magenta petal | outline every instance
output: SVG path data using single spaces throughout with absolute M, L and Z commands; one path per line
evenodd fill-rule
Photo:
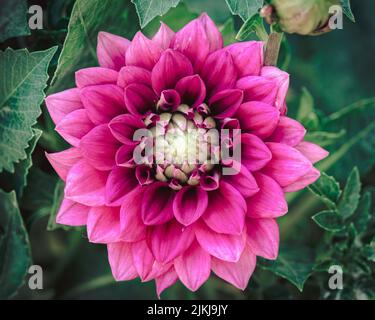
M 121 241 L 120 219 L 119 208 L 101 207 L 92 207 L 89 212 L 87 222 L 87 230 L 89 241 L 95 243 L 108 243 Z
M 241 42 L 232 44 L 224 49 L 228 50 L 231 54 L 238 73 L 238 77 L 252 76 L 256 76 L 260 75 L 260 72 L 263 65 L 263 57 L 264 43 L 260 41 L 250 41 L 246 42 Z
M 75 110 L 84 108 L 81 102 L 79 93 L 79 89 L 75 88 L 74 89 L 70 89 L 57 93 L 48 96 L 45 100 L 46 105 L 50 115 L 54 123 L 57 124 L 68 114 Z
M 117 166 L 126 167 L 134 167 L 135 164 L 133 156 L 135 145 L 130 145 L 125 144 L 118 149 L 115 156 L 115 161 Z
M 131 65 L 140 67 L 149 70 L 151 70 L 159 59 L 162 52 L 162 49 L 155 43 L 151 40 L 144 36 L 141 32 L 137 32 L 132 41 L 126 53 L 126 65 L 131 67 Z
M 221 180 L 219 189 L 215 191 L 209 192 L 208 206 L 202 218 L 211 229 L 218 233 L 233 234 L 239 235 L 243 231 L 245 215 L 247 209 L 245 200 L 244 199 L 240 192 L 231 185 Z
M 122 281 L 135 279 L 138 275 L 138 274 L 133 264 L 132 252 L 131 248 L 131 244 L 126 242 L 117 242 L 115 243 L 111 243 L 107 244 L 108 258 L 113 276 L 116 281 Z
M 91 68 L 86 68 L 76 71 L 75 75 L 75 79 L 77 87 L 81 88 L 94 85 L 111 84 L 117 84 L 118 72 L 111 69 L 104 68 L 100 67 L 89 67 Z
M 87 111 L 89 117 L 93 123 L 97 125 L 107 123 L 113 118 L 118 115 L 126 111 L 123 99 L 123 90 L 116 85 L 106 84 L 108 85 L 99 85 L 86 87 L 81 90 L 81 96 L 82 102 L 84 106 Z
M 318 145 L 315 144 L 310 142 L 304 141 L 301 142 L 295 146 L 295 150 L 296 149 L 302 153 L 306 158 L 314 164 L 315 163 L 325 158 L 329 155 L 328 151 L 325 150 Z
M 133 190 L 137 185 L 138 187 L 138 182 L 135 176 L 134 169 L 125 167 L 115 167 L 110 173 L 106 185 L 106 204 L 112 206 L 120 206 L 125 196 Z
M 156 284 L 157 292 L 158 297 L 160 298 L 161 293 L 167 288 L 174 284 L 178 279 L 178 277 L 174 267 L 171 267 L 169 270 L 155 279 Z
M 263 172 L 272 178 L 280 184 L 280 186 L 285 187 L 291 184 L 310 171 L 312 165 L 310 161 L 305 157 L 297 150 L 287 145 L 280 143 L 269 142 L 265 144 L 270 150 L 272 154 L 272 158 L 270 162 L 263 168 Z
M 247 242 L 252 252 L 256 255 L 270 260 L 274 260 L 277 258 L 279 246 L 279 228 L 277 223 L 275 219 L 270 218 L 266 219 L 253 219 L 249 218 L 246 220 L 247 230 Z
M 254 253 L 246 246 L 240 258 L 237 262 L 231 262 L 223 261 L 214 257 L 212 259 L 212 269 L 215 274 L 219 277 L 230 283 L 239 289 L 245 290 L 250 279 L 250 278 L 254 271 L 256 266 L 256 257 Z
M 139 116 L 135 115 L 127 114 L 123 114 L 116 117 L 109 123 L 109 127 L 112 134 L 117 140 L 124 144 L 133 145 L 137 143 L 137 141 L 134 141 L 133 138 L 134 133 L 137 129 L 146 128 L 144 123 Z
M 152 170 L 153 170 L 152 167 L 151 167 L 147 165 L 141 165 L 136 167 L 135 174 L 137 180 L 140 185 L 147 185 L 151 184 L 154 180 Z
M 195 240 L 188 250 L 174 261 L 174 266 L 177 274 L 182 283 L 188 288 L 192 291 L 196 291 L 209 277 L 211 270 L 211 258 L 209 254 L 199 246 L 199 245 Z
M 247 132 L 253 133 L 262 139 L 266 138 L 271 135 L 277 126 L 278 125 L 280 113 L 276 108 L 270 105 L 260 102 L 248 102 L 241 105 L 236 113 L 236 118 L 240 120 L 241 125 L 241 129 Z
M 160 225 L 151 227 L 149 231 L 147 241 L 154 256 L 156 260 L 162 263 L 167 263 L 171 261 L 177 257 L 185 251 L 190 245 L 195 238 L 193 230 L 191 228 L 187 228 L 180 224 L 175 220 L 171 220 L 170 222 Z
M 272 153 L 261 139 L 256 136 L 252 134 L 245 133 L 241 135 L 241 149 L 242 163 L 248 170 L 253 171 L 257 171 L 264 167 L 272 158 Z
M 173 205 L 173 209 L 175 218 L 183 225 L 187 226 L 199 219 L 201 215 L 205 212 L 208 203 L 208 199 L 207 192 L 199 187 L 195 187 L 189 186 L 183 188 L 177 192 Z
M 164 223 L 168 221 L 173 218 L 173 207 L 174 193 L 166 183 L 156 182 L 148 186 L 144 194 L 142 205 L 142 213 L 141 213 L 143 221 L 146 225 L 156 225 Z
M 181 103 L 181 99 L 179 94 L 176 90 L 172 89 L 167 89 L 169 90 L 164 90 L 161 92 L 161 96 L 159 102 L 158 100 L 157 108 L 164 111 L 168 111 L 171 112 L 176 110 L 180 104 Z
M 235 85 L 237 77 L 237 72 L 232 59 L 231 54 L 223 49 L 214 52 L 209 55 L 202 69 L 201 76 L 205 83 L 207 91 L 210 97 L 216 93 L 226 89 L 232 89 Z
M 121 69 L 118 76 L 117 85 L 125 89 L 128 85 L 133 84 L 142 84 L 151 87 L 151 72 L 143 68 L 135 66 L 126 66 L 122 68 Z
M 125 54 L 130 44 L 130 41 L 122 37 L 105 32 L 99 32 L 98 37 L 97 54 L 99 63 L 101 67 L 113 69 L 119 71 L 125 64 Z
M 246 76 L 246 77 L 239 79 L 236 84 L 236 88 L 243 90 L 244 94 L 244 102 L 257 101 L 265 103 L 270 105 L 274 105 L 276 99 L 278 87 L 276 85 L 272 80 L 263 77 L 257 76 Z
M 233 116 L 236 112 L 241 104 L 243 99 L 243 91 L 236 89 L 230 89 L 221 91 L 216 94 L 209 100 L 209 104 L 210 110 L 214 117 L 218 119 L 222 119 Z
M 227 261 L 234 262 L 238 261 L 244 249 L 246 241 L 246 235 L 244 232 L 240 235 L 233 235 L 217 233 L 210 229 L 203 223 L 198 223 L 195 229 L 196 236 L 199 243 L 203 249 L 213 256 L 219 259 Z
M 204 102 L 206 94 L 206 89 L 203 80 L 197 75 L 193 75 L 191 76 L 185 77 L 179 80 L 176 85 L 175 89 L 179 92 L 181 98 L 181 102 L 190 106 L 194 109 Z
M 114 138 L 108 126 L 104 124 L 98 126 L 93 129 L 81 139 L 80 147 L 82 154 L 86 161 L 94 167 L 99 170 L 110 170 L 115 164 L 115 156 L 118 149 L 120 145 L 118 141 Z
M 161 92 L 166 89 L 173 89 L 178 81 L 182 78 L 193 74 L 193 68 L 190 61 L 182 54 L 180 52 L 169 49 L 162 53 L 160 60 L 156 64 L 152 70 L 152 86 L 156 93 L 160 95 Z
M 240 170 L 237 174 L 224 176 L 222 178 L 228 183 L 232 185 L 235 189 L 239 191 L 244 198 L 250 197 L 251 196 L 257 193 L 259 190 L 258 186 L 255 179 L 249 170 L 243 165 L 241 165 L 241 169 Z
M 108 172 L 99 171 L 94 168 L 88 164 L 83 160 L 81 160 L 72 167 L 67 175 L 65 193 L 65 197 L 76 202 L 89 206 L 100 206 L 104 205 L 105 201 L 105 184 L 108 176 Z
M 267 66 L 262 68 L 261 72 L 261 76 L 267 79 L 272 81 L 277 89 L 276 90 L 276 95 L 274 103 L 271 103 L 276 106 L 275 107 L 281 111 L 284 108 L 286 96 L 288 91 L 289 85 L 289 74 L 275 67 L 269 66 Z
M 144 282 L 149 281 L 155 279 L 163 274 L 168 271 L 173 264 L 171 263 L 164 264 L 158 261 L 154 260 L 151 271 L 149 273 L 146 278 L 143 279 Z
M 288 209 L 287 203 L 285 199 L 284 193 L 282 189 L 276 181 L 266 175 L 259 173 L 254 173 L 254 176 L 260 189 L 258 193 L 251 197 L 246 199 L 247 205 L 247 216 L 255 218 L 273 218 L 281 216 L 287 213 Z
M 81 159 L 82 159 L 81 151 L 77 148 L 69 148 L 69 149 L 59 152 L 50 154 L 46 153 L 45 154 L 48 160 L 59 176 L 64 182 L 71 167 L 75 164 Z
M 171 42 L 175 34 L 165 23 L 161 22 L 160 28 L 159 29 L 155 35 L 153 36 L 152 41 L 158 45 L 161 49 L 165 50 L 170 47 Z
M 297 121 L 285 116 L 281 116 L 278 125 L 272 135 L 268 139 L 269 141 L 283 143 L 289 145 L 293 147 L 300 143 L 303 139 L 306 132 L 306 129 Z
M 59 210 L 56 217 L 56 223 L 71 226 L 82 226 L 86 225 L 88 214 L 90 207 L 81 204 L 64 198 L 62 202 Z
M 79 109 L 72 112 L 67 115 L 60 121 L 56 127 L 56 131 L 69 143 L 73 146 L 78 147 L 81 139 L 81 138 L 87 134 L 94 126 L 94 125 L 88 117 L 86 109 Z
M 284 192 L 295 192 L 303 189 L 307 186 L 315 182 L 320 176 L 320 171 L 313 167 L 308 172 L 296 181 L 293 183 L 283 188 Z
M 136 269 L 142 281 L 144 281 L 152 271 L 152 270 L 155 260 L 146 242 L 146 240 L 143 240 L 138 242 L 132 243 L 132 248 L 133 262 Z
M 205 31 L 209 44 L 209 52 L 212 52 L 221 49 L 223 46 L 223 38 L 220 31 L 218 29 L 215 24 L 212 20 L 206 13 L 202 13 L 198 19 L 201 23 Z
M 151 89 L 151 88 L 145 85 L 141 84 L 129 84 L 125 89 L 125 102 L 126 106 L 130 113 L 137 115 L 144 115 L 152 110 L 157 99 L 155 93 Z

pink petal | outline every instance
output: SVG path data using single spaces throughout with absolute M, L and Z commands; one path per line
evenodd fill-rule
M 98 37 L 97 54 L 99 63 L 101 67 L 113 69 L 119 71 L 125 64 L 125 54 L 127 50 L 130 45 L 130 41 L 122 37 L 105 32 L 99 32 Z
M 160 28 L 159 29 L 157 33 L 153 36 L 152 41 L 158 45 L 161 49 L 165 50 L 169 48 L 172 40 L 175 34 L 165 23 L 161 22 Z
M 147 277 L 143 279 L 144 282 L 148 281 L 153 280 L 167 272 L 171 267 L 174 264 L 170 263 L 164 264 L 155 260 L 154 260 L 151 271 L 150 272 L 147 276 Z
M 252 76 L 259 76 L 260 72 L 263 65 L 263 59 L 264 43 L 260 41 L 250 41 L 246 42 L 240 42 L 232 44 L 225 48 L 231 53 L 239 77 Z
M 176 85 L 175 89 L 179 92 L 181 98 L 181 102 L 190 106 L 194 109 L 204 102 L 206 94 L 206 89 L 203 80 L 197 75 L 193 75 L 191 76 L 185 77 L 179 80 Z
M 105 201 L 105 184 L 108 176 L 108 172 L 99 171 L 94 168 L 88 164 L 83 159 L 74 165 L 70 170 L 67 176 L 66 183 L 65 193 L 65 197 L 76 202 L 89 206 L 100 206 L 104 205 Z
M 261 72 L 261 76 L 274 82 L 275 85 L 277 89 L 276 97 L 274 103 L 271 103 L 276 106 L 277 109 L 282 110 L 285 104 L 285 101 L 289 86 L 289 74 L 275 67 L 270 66 L 266 66 L 262 68 Z
M 271 178 L 266 175 L 259 173 L 254 173 L 254 176 L 260 189 L 258 193 L 251 197 L 246 199 L 247 205 L 247 216 L 255 218 L 273 218 L 281 216 L 287 213 L 288 209 L 287 204 L 283 191 L 277 182 Z
M 87 111 L 84 109 L 79 109 L 72 112 L 67 115 L 58 123 L 56 127 L 56 131 L 69 143 L 73 146 L 78 147 L 81 139 L 81 138 L 87 134 L 94 126 L 94 125 L 90 120 L 87 115 Z
M 241 149 L 242 163 L 248 170 L 253 171 L 257 171 L 264 167 L 272 158 L 272 153 L 261 139 L 256 136 L 252 134 L 245 133 L 241 135 Z
M 48 160 L 59 176 L 64 182 L 71 167 L 79 161 L 82 157 L 81 152 L 78 148 L 74 148 L 74 147 L 63 151 L 55 153 L 50 153 L 52 154 L 45 153 L 46 156 Z
M 163 52 L 159 60 L 156 64 L 152 70 L 152 84 L 153 88 L 157 94 L 160 94 L 163 90 L 168 89 L 173 89 L 178 81 L 182 78 L 193 74 L 193 68 L 190 61 L 182 54 L 180 52 L 169 49 Z
M 145 240 L 143 240 L 138 242 L 132 243 L 132 250 L 133 262 L 136 269 L 142 281 L 144 281 L 152 271 L 153 266 L 155 261 L 151 252 Z
M 114 279 L 117 281 L 134 280 L 138 275 L 138 274 L 133 264 L 132 252 L 130 243 L 122 242 L 118 242 L 112 243 L 107 244 L 108 258 Z
M 197 290 L 209 277 L 211 270 L 211 259 L 210 255 L 199 246 L 199 244 L 195 241 L 188 250 L 174 261 L 174 266 L 177 274 L 183 284 L 193 292 Z
M 297 150 L 291 147 L 281 143 L 267 142 L 269 143 L 265 143 L 272 153 L 272 158 L 270 162 L 263 168 L 263 172 L 267 175 L 271 177 L 283 187 L 285 187 L 291 184 L 310 171 L 312 165 L 310 161 L 306 158 Z
M 262 139 L 266 138 L 271 135 L 277 126 L 279 121 L 279 116 L 280 114 L 278 110 L 272 106 L 261 102 L 248 102 L 241 105 L 238 110 L 235 117 L 239 120 L 241 125 L 241 129 L 247 132 L 253 133 Z
M 215 191 L 209 192 L 208 196 L 209 196 L 207 209 L 203 216 L 203 219 L 210 228 L 218 233 L 233 234 L 239 235 L 243 231 L 246 209 L 246 203 L 241 193 L 231 185 L 221 180 L 219 189 Z
M 86 161 L 94 167 L 99 170 L 108 170 L 112 169 L 115 164 L 115 156 L 118 149 L 120 145 L 118 141 L 113 137 L 110 130 L 106 124 L 97 126 L 93 129 L 81 139 L 80 147 L 82 154 Z
M 75 202 L 64 198 L 62 201 L 61 205 L 56 217 L 56 223 L 60 224 L 72 226 L 82 226 L 86 225 L 88 214 L 90 207 Z
M 89 241 L 95 243 L 108 243 L 121 241 L 120 218 L 119 211 L 119 207 L 92 207 L 89 212 L 87 222 L 87 230 Z
M 156 284 L 157 292 L 158 297 L 160 298 L 161 293 L 167 288 L 174 284 L 177 281 L 178 277 L 174 267 L 171 267 L 167 272 L 160 276 L 155 279 Z
M 117 85 L 125 89 L 128 85 L 133 84 L 142 84 L 151 87 L 151 72 L 143 68 L 134 66 L 125 66 L 120 70 L 117 82 Z
M 146 185 L 148 185 L 154 182 L 153 174 L 153 170 L 150 166 L 146 165 L 139 165 L 141 166 L 137 166 L 135 172 L 135 176 L 138 182 L 141 186 Z
M 191 228 L 187 228 L 180 224 L 175 220 L 171 220 L 170 222 L 160 225 L 151 227 L 149 230 L 148 237 L 147 241 L 154 256 L 156 260 L 162 263 L 167 263 L 171 261 L 177 257 L 185 251 L 190 245 L 195 238 L 193 230 Z
M 126 167 L 134 167 L 135 164 L 134 161 L 133 155 L 135 146 L 133 145 L 127 145 L 125 144 L 119 148 L 115 156 L 115 161 L 117 166 Z
M 126 106 L 130 113 L 134 115 L 144 115 L 152 110 L 157 99 L 155 94 L 149 87 L 142 84 L 129 84 L 125 89 L 125 102 Z
M 81 88 L 93 85 L 112 84 L 117 84 L 118 72 L 111 69 L 104 68 L 100 67 L 89 67 L 91 68 L 86 68 L 76 71 L 75 75 L 75 79 L 77 87 Z
M 236 112 L 241 104 L 243 99 L 243 91 L 236 89 L 229 89 L 227 90 L 223 90 L 216 94 L 209 100 L 209 104 L 210 110 L 214 117 L 218 119 L 222 119 L 233 116 Z
M 156 182 L 148 186 L 144 194 L 142 205 L 142 211 L 141 215 L 144 223 L 147 225 L 156 225 L 164 223 L 168 221 L 173 218 L 173 206 L 174 194 L 170 187 L 165 183 L 160 182 Z
M 108 123 L 111 119 L 120 114 L 125 113 L 126 110 L 124 105 L 123 96 L 123 90 L 116 85 L 106 84 L 108 85 L 99 85 L 86 87 L 81 90 L 81 96 L 82 102 L 86 110 L 87 110 L 88 116 L 95 125 L 101 124 Z
M 320 176 L 320 171 L 313 167 L 306 174 L 293 183 L 283 188 L 284 192 L 295 192 L 303 189 L 307 186 L 315 182 Z
M 218 173 L 216 172 L 212 172 L 211 170 L 211 172 L 202 176 L 201 177 L 200 181 L 200 185 L 202 189 L 208 191 L 212 191 L 218 189 L 220 184 L 220 177 Z
M 255 269 L 256 265 L 256 257 L 247 246 L 245 248 L 240 258 L 237 262 L 231 262 L 223 261 L 214 257 L 212 259 L 212 269 L 215 274 L 219 277 L 230 283 L 236 287 L 241 290 L 245 290 L 247 286 L 251 276 Z
M 237 72 L 232 59 L 231 55 L 226 51 L 222 49 L 214 52 L 209 55 L 202 69 L 201 76 L 205 83 L 207 91 L 210 97 L 216 93 L 226 89 L 230 89 L 234 87 L 236 82 L 237 76 Z
M 146 128 L 144 123 L 139 116 L 135 115 L 127 114 L 123 114 L 116 117 L 109 123 L 109 127 L 112 134 L 119 142 L 130 145 L 134 145 L 137 144 L 137 141 L 134 141 L 133 138 L 134 133 L 137 129 Z
M 244 102 L 257 101 L 265 103 L 270 105 L 274 105 L 276 99 L 278 87 L 276 85 L 272 80 L 263 77 L 257 76 L 247 76 L 238 80 L 236 84 L 236 88 L 243 90 L 244 94 Z
M 126 53 L 126 65 L 129 66 L 133 65 L 149 70 L 151 70 L 159 59 L 162 52 L 162 49 L 155 43 L 151 40 L 144 36 L 141 32 L 137 32 L 132 41 Z
M 84 108 L 81 102 L 79 93 L 79 89 L 75 88 L 74 89 L 70 89 L 57 93 L 48 96 L 45 100 L 46 105 L 50 115 L 54 123 L 57 124 L 68 114 L 75 110 Z
M 223 40 L 222 36 L 220 32 L 213 21 L 206 13 L 202 13 L 198 19 L 201 23 L 205 31 L 208 40 L 209 46 L 209 52 L 212 52 L 221 49 L 223 46 Z
M 173 209 L 175 218 L 183 225 L 187 226 L 198 220 L 207 208 L 208 200 L 207 192 L 199 187 L 188 186 L 183 188 L 177 192 L 173 205 Z
M 176 110 L 181 103 L 181 99 L 179 94 L 176 90 L 172 89 L 162 90 L 160 99 L 157 105 L 157 108 L 164 111 L 172 112 Z
M 266 219 L 253 219 L 249 218 L 246 220 L 247 230 L 247 242 L 251 250 L 255 255 L 260 256 L 267 259 L 274 260 L 277 258 L 279 246 L 279 228 L 277 223 L 275 219 L 270 218 Z
M 110 173 L 106 185 L 106 201 L 107 205 L 114 206 L 120 206 L 125 196 L 133 190 L 137 185 L 138 187 L 138 182 L 135 176 L 134 168 L 120 167 L 115 167 Z
M 299 122 L 288 117 L 281 116 L 278 125 L 272 135 L 268 139 L 269 141 L 283 143 L 289 145 L 293 147 L 299 144 L 303 140 L 306 130 Z
M 234 262 L 238 261 L 244 249 L 246 241 L 246 235 L 244 231 L 241 235 L 233 235 L 217 233 L 210 229 L 203 222 L 196 224 L 195 233 L 198 241 L 202 248 L 206 251 L 211 255 L 216 257 L 219 259 L 227 261 Z
M 320 147 L 320 146 L 310 142 L 304 141 L 303 141 L 298 144 L 295 148 L 296 149 L 302 153 L 306 158 L 310 160 L 313 164 L 325 158 L 329 155 L 329 152 Z
M 221 178 L 223 179 L 228 183 L 232 185 L 235 189 L 239 191 L 244 198 L 250 197 L 251 196 L 257 193 L 259 190 L 258 186 L 255 179 L 249 170 L 243 165 L 241 165 L 240 170 L 237 174 L 224 176 Z

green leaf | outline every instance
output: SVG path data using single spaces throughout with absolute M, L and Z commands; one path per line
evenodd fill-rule
M 128 0 L 77 0 L 74 5 L 68 27 L 68 31 L 61 54 L 58 61 L 58 65 L 49 92 L 56 92 L 74 86 L 74 78 L 75 72 L 79 69 L 97 65 L 96 49 L 98 32 L 104 31 L 126 37 L 131 38 L 137 30 L 138 25 L 134 7 Z
M 131 0 L 132 3 L 134 3 L 139 19 L 141 27 L 143 28 L 152 20 L 157 16 L 163 15 L 171 8 L 177 6 L 180 0 L 162 0 L 164 1 L 156 0 Z
M 346 16 L 354 23 L 356 22 L 354 15 L 351 9 L 350 0 L 340 0 L 343 11 Z
M 326 204 L 329 209 L 334 210 L 336 207 L 336 203 L 340 196 L 341 192 L 339 183 L 332 177 L 322 172 L 320 178 L 313 184 L 309 186 L 309 189 L 315 194 Z
M 229 44 L 235 43 L 236 37 L 235 29 L 234 24 L 233 18 L 232 17 L 228 19 L 220 29 L 220 31 L 223 37 L 224 42 L 224 46 L 231 45 Z
M 361 198 L 359 202 L 359 204 L 354 216 L 353 222 L 358 234 L 361 234 L 365 232 L 367 228 L 367 225 L 370 220 L 371 198 L 371 194 L 370 192 L 366 192 Z
M 29 267 L 31 263 L 31 257 L 30 246 L 27 233 L 25 228 L 23 222 L 18 206 L 15 192 L 7 193 L 0 190 L 0 299 L 6 299 L 12 297 L 23 283 Z
M 332 232 L 337 232 L 341 231 L 344 227 L 342 219 L 335 211 L 322 211 L 322 212 L 315 214 L 312 218 L 319 226 L 327 231 Z
M 366 259 L 370 261 L 375 262 L 375 237 L 371 242 L 371 243 L 367 245 L 362 249 L 362 253 L 365 257 Z
M 13 0 L 11 1 L 1 1 L 0 20 L 0 43 L 10 38 L 29 35 L 30 33 L 27 20 L 27 0 Z
M 242 41 L 248 39 L 252 34 L 256 34 L 259 39 L 263 41 L 267 41 L 268 39 L 268 35 L 264 27 L 263 19 L 261 18 L 259 14 L 255 14 L 247 20 L 245 22 L 240 29 L 236 36 L 236 40 Z
M 311 130 L 315 130 L 318 128 L 319 124 L 319 120 L 314 108 L 314 100 L 311 94 L 307 89 L 308 88 L 303 87 L 298 110 L 297 116 L 297 120 L 303 124 L 307 129 Z
M 55 187 L 54 194 L 52 202 L 50 209 L 50 214 L 47 226 L 47 230 L 49 231 L 53 231 L 60 228 L 67 230 L 71 228 L 56 223 L 56 217 L 61 204 L 62 200 L 64 196 L 64 191 L 65 183 L 61 180 L 59 180 L 56 185 Z
M 302 292 L 305 283 L 312 273 L 315 263 L 314 254 L 308 247 L 285 246 L 279 250 L 280 252 L 278 257 L 276 261 L 267 260 L 260 258 L 259 263 L 260 267 L 266 270 L 268 270 L 283 278 L 287 279 L 289 281 L 293 284 Z
M 239 15 L 243 21 L 245 21 L 255 15 L 263 5 L 264 1 L 262 0 L 226 0 L 226 2 L 232 14 Z
M 358 206 L 360 196 L 361 186 L 360 178 L 358 169 L 359 168 L 355 167 L 350 174 L 348 178 L 341 198 L 338 204 L 338 211 L 340 215 L 343 219 L 347 219 L 349 217 L 354 213 Z
M 24 187 L 26 186 L 28 172 L 32 165 L 32 154 L 35 148 L 38 141 L 42 134 L 42 131 L 37 129 L 33 129 L 34 134 L 32 139 L 30 140 L 28 148 L 26 150 L 27 158 L 15 164 L 15 169 L 13 174 L 8 172 L 4 171 L 0 174 L 1 188 L 6 191 L 16 190 L 17 197 L 19 200 L 22 196 Z
M 0 154 L 0 172 L 4 169 L 12 173 L 14 172 L 14 163 L 27 158 L 27 154 L 25 150 L 34 133 L 31 127 L 36 123 L 36 119 L 41 114 L 40 105 L 44 98 L 44 90 L 48 78 L 47 69 L 52 58 L 57 48 L 55 47 L 46 50 L 29 53 L 26 49 L 17 50 L 15 51 L 9 48 L 4 51 L 0 51 L 0 68 L 1 72 L 0 79 L 0 143 L 2 151 Z
M 335 133 L 323 131 L 317 131 L 307 132 L 306 137 L 305 135 L 305 140 L 315 143 L 321 146 L 322 147 L 326 147 L 331 146 L 336 144 L 337 145 L 339 140 L 345 136 L 346 134 L 346 129 L 342 129 L 338 132 L 333 132 Z

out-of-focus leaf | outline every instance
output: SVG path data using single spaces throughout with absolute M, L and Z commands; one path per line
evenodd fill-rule
M 5 299 L 9 298 L 17 292 L 18 288 L 22 285 L 31 261 L 31 255 L 29 241 L 18 206 L 15 192 L 7 193 L 0 190 L 0 299 Z
M 139 18 L 140 24 L 142 28 L 144 27 L 152 20 L 157 16 L 163 15 L 171 8 L 177 6 L 180 0 L 165 0 L 161 1 L 159 0 L 131 0 L 132 3 L 134 3 Z
M 68 27 L 68 33 L 65 40 L 61 54 L 58 61 L 58 65 L 52 82 L 52 86 L 49 91 L 54 92 L 74 86 L 74 75 L 77 70 L 83 68 L 97 65 L 96 49 L 98 32 L 104 31 L 127 37 L 132 37 L 138 28 L 138 24 L 134 7 L 129 0 L 77 0 L 74 5 Z
M 27 21 L 27 0 L 12 0 L 10 1 L 0 1 L 0 8 L 1 6 L 0 15 L 0 43 L 12 37 L 25 36 L 30 34 L 30 32 Z
M 355 23 L 355 18 L 353 13 L 351 9 L 350 0 L 340 0 L 343 11 L 346 16 L 354 23 Z
M 303 124 L 307 129 L 311 130 L 315 130 L 318 128 L 319 124 L 319 120 L 314 108 L 314 100 L 311 94 L 307 89 L 308 88 L 303 87 L 298 110 L 297 116 L 297 120 Z
M 366 259 L 370 261 L 375 262 L 375 237 L 371 242 L 371 243 L 367 245 L 363 248 L 362 253 L 365 257 Z
M 226 46 L 235 42 L 236 41 L 235 37 L 236 37 L 233 18 L 229 18 L 220 29 L 221 32 L 223 37 L 224 42 L 224 46 Z
M 285 246 L 280 249 L 279 257 L 274 261 L 262 259 L 259 259 L 259 264 L 261 268 L 268 270 L 283 278 L 287 279 L 289 281 L 293 284 L 302 292 L 305 283 L 312 273 L 315 263 L 314 254 L 308 247 Z
M 236 40 L 242 41 L 248 39 L 252 34 L 256 34 L 259 39 L 263 41 L 267 41 L 268 37 L 267 31 L 265 29 L 263 21 L 259 14 L 256 14 L 251 17 L 247 19 L 238 32 L 236 36 Z
M 322 212 L 315 214 L 312 218 L 319 226 L 327 231 L 332 232 L 336 232 L 341 231 L 344 227 L 342 219 L 335 211 L 322 211 Z
M 205 12 L 217 23 L 225 23 L 232 15 L 225 1 L 219 0 L 221 1 L 215 0 L 188 0 L 184 2 L 190 11 L 199 14 Z
M 14 165 L 15 169 L 13 174 L 8 172 L 4 171 L 0 174 L 1 188 L 6 191 L 16 190 L 17 197 L 19 200 L 22 196 L 24 187 L 26 186 L 28 172 L 32 165 L 32 154 L 40 137 L 41 137 L 42 131 L 37 129 L 33 129 L 34 135 L 32 139 L 30 140 L 28 148 L 26 150 L 27 158 Z
M 321 146 L 322 147 L 326 147 L 331 146 L 337 143 L 340 139 L 346 135 L 346 130 L 342 128 L 339 132 L 331 133 L 333 132 L 317 131 L 307 132 L 306 137 L 305 135 L 305 140 L 315 143 Z
M 358 234 L 361 234 L 365 232 L 367 228 L 367 225 L 370 219 L 371 200 L 371 196 L 370 192 L 366 192 L 361 198 L 358 206 L 354 216 L 353 222 Z
M 263 6 L 264 0 L 226 0 L 226 2 L 232 14 L 237 15 L 239 15 L 243 21 L 245 21 L 255 15 L 259 10 Z
M 14 163 L 27 158 L 27 154 L 25 150 L 34 134 L 32 128 L 41 112 L 40 105 L 44 97 L 44 90 L 48 78 L 47 69 L 52 58 L 57 48 L 54 47 L 47 50 L 29 53 L 27 49 L 15 50 L 9 48 L 4 51 L 0 51 L 0 68 L 1 72 L 0 77 L 0 142 L 2 150 L 0 154 L 0 172 L 4 169 L 12 173 L 14 172 Z
M 53 231 L 60 228 L 67 230 L 71 228 L 56 223 L 56 217 L 62 200 L 64 196 L 64 189 L 65 183 L 61 180 L 60 180 L 56 183 L 55 187 L 53 199 L 50 209 L 50 214 L 47 226 L 47 230 L 49 231 Z
M 339 183 L 332 177 L 322 172 L 320 178 L 313 184 L 309 186 L 309 189 L 315 194 L 332 210 L 336 209 L 336 203 L 340 196 L 341 192 Z
M 358 206 L 360 196 L 361 186 L 360 178 L 358 169 L 359 168 L 355 167 L 350 174 L 348 178 L 341 198 L 338 204 L 338 211 L 341 217 L 345 219 L 349 217 L 354 213 Z

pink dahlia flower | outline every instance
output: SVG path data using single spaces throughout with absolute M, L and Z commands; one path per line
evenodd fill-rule
M 57 217 L 57 223 L 73 226 L 86 225 L 90 242 L 107 244 L 109 261 L 115 279 L 121 281 L 140 277 L 142 281 L 155 280 L 158 294 L 178 280 L 194 292 L 207 280 L 211 272 L 241 289 L 245 289 L 256 264 L 256 255 L 272 260 L 278 256 L 279 232 L 276 219 L 288 212 L 285 193 L 299 190 L 315 181 L 320 173 L 312 165 L 327 156 L 327 152 L 318 146 L 303 140 L 306 131 L 300 123 L 286 116 L 285 98 L 289 82 L 289 75 L 275 67 L 263 67 L 263 43 L 254 41 L 238 43 L 223 47 L 222 36 L 211 19 L 205 13 L 176 33 L 163 24 L 151 40 L 138 31 L 132 41 L 104 32 L 99 33 L 97 51 L 99 66 L 76 71 L 76 87 L 47 97 L 46 104 L 58 132 L 71 146 L 68 150 L 47 155 L 49 161 L 65 183 L 65 196 Z M 235 163 L 221 158 L 215 165 L 207 161 L 194 164 L 174 159 L 176 149 L 191 148 L 173 136 L 165 139 L 168 158 L 156 164 L 154 154 L 141 163 L 134 160 L 135 150 L 142 150 L 155 139 L 155 129 L 158 125 L 166 133 L 175 128 L 183 137 L 189 128 L 199 129 L 201 136 L 205 137 L 209 129 L 241 129 L 240 143 L 241 155 L 236 175 L 224 175 L 222 169 Z M 153 136 L 134 141 L 133 135 L 139 129 L 150 129 Z M 233 150 L 236 144 L 231 134 L 219 148 Z

